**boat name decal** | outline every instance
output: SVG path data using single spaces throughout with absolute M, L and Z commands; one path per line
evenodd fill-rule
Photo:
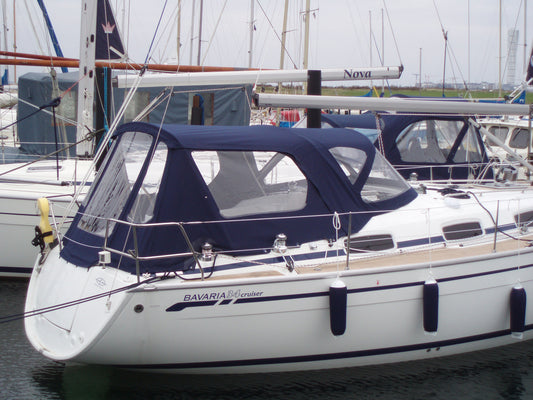
M 351 69 L 345 69 L 344 72 L 344 79 L 360 79 L 371 78 L 372 76 L 372 72 L 370 71 L 359 71 Z
M 195 294 L 188 294 L 184 295 L 183 301 L 187 302 L 196 301 L 214 300 L 231 299 L 244 298 L 255 297 L 259 297 L 263 295 L 263 292 L 247 291 L 243 291 L 240 289 L 236 290 L 230 290 L 222 292 L 199 293 Z

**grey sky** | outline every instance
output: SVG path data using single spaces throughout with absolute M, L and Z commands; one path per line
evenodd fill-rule
M 448 33 L 449 50 L 445 77 L 447 82 L 468 80 L 497 82 L 499 67 L 499 0 L 385 0 L 335 0 L 325 1 L 311 0 L 309 68 L 336 68 L 380 65 L 383 41 L 385 65 L 405 65 L 405 72 L 399 83 L 403 85 L 416 83 L 422 54 L 422 81 L 441 82 L 443 72 L 444 42 L 441 24 Z M 201 62 L 205 65 L 235 66 L 248 67 L 250 0 L 204 0 L 204 11 Z M 131 58 L 136 62 L 144 62 L 165 0 L 111 0 Z M 280 40 L 282 26 L 284 0 L 256 0 L 253 57 L 252 67 L 278 68 L 280 60 Z M 44 0 L 64 54 L 68 57 L 78 57 L 80 10 L 81 0 Z M 17 51 L 46 54 L 50 51 L 43 40 L 45 35 L 36 1 L 18 0 L 16 4 L 17 28 Z M 523 0 L 503 0 L 502 5 L 502 65 L 503 83 L 507 80 L 508 61 L 507 32 L 512 28 L 520 30 L 516 55 L 516 84 L 524 77 L 524 33 Z M 151 55 L 151 62 L 176 62 L 177 44 L 177 0 L 168 0 L 165 13 Z M 301 67 L 303 56 L 302 11 L 305 5 L 304 0 L 290 0 L 287 40 L 286 68 Z M 193 0 L 182 0 L 180 64 L 197 64 L 198 7 L 201 0 L 196 0 L 195 28 L 192 53 L 191 48 L 191 21 Z M 533 40 L 533 28 L 528 28 L 527 53 L 529 57 Z M 12 27 L 13 15 L 12 4 L 7 4 L 7 24 Z M 371 56 L 369 39 L 370 23 L 374 37 Z M 36 27 L 34 32 L 28 18 L 28 7 Z M 12 28 L 7 46 L 12 50 Z M 17 76 L 28 70 L 19 67 Z M 533 4 L 527 10 L 531 20 Z M 382 42 L 382 19 L 385 34 Z

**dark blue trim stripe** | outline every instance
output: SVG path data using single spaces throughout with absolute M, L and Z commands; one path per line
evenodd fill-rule
M 5 273 L 11 273 L 31 275 L 33 268 L 25 267 L 8 267 L 0 266 L 0 274 Z
M 482 272 L 480 273 L 463 275 L 454 277 L 443 278 L 438 280 L 438 283 L 442 282 L 446 282 L 463 279 L 468 279 L 477 277 L 484 276 L 501 273 L 513 271 L 517 271 L 519 270 L 533 267 L 533 264 L 527 264 L 529 265 L 525 265 L 518 267 L 512 267 L 498 270 Z
M 186 308 L 190 308 L 206 306 L 212 306 L 216 304 L 218 302 L 215 300 L 211 300 L 209 301 L 196 301 L 177 303 L 167 308 L 165 311 L 170 312 L 177 311 L 181 311 Z
M 185 363 L 149 364 L 118 364 L 112 365 L 116 367 L 138 369 L 192 369 L 209 368 L 234 367 L 260 365 L 267 365 L 323 361 L 384 355 L 446 347 L 501 337 L 512 334 L 510 329 L 496 331 L 483 334 L 438 341 L 384 348 L 369 349 L 337 353 L 317 354 L 298 356 L 279 357 L 273 358 L 247 359 L 222 361 L 197 362 Z M 533 330 L 533 325 L 526 325 L 525 331 Z
M 516 224 L 505 224 L 507 225 L 502 225 L 498 227 L 498 230 L 501 231 L 505 231 L 513 229 L 517 229 Z M 485 233 L 488 234 L 493 234 L 496 230 L 496 228 L 492 227 L 493 228 L 489 228 L 485 229 Z
M 435 237 L 427 238 L 423 238 L 410 240 L 406 241 L 398 242 L 397 245 L 398 248 L 403 248 L 407 247 L 424 245 L 444 242 L 446 240 L 441 236 L 433 236 Z
M 317 297 L 328 296 L 330 292 L 316 292 L 312 293 L 304 293 L 287 295 L 260 297 L 253 297 L 239 298 L 235 300 L 234 304 L 254 303 L 276 301 L 281 301 Z M 508 272 L 520 269 L 533 268 L 533 264 L 529 264 L 518 267 L 513 267 L 502 269 L 482 272 L 474 274 L 469 274 L 438 279 L 437 283 L 449 282 L 457 280 L 468 279 L 484 276 Z M 393 290 L 416 286 L 422 286 L 425 281 L 417 281 L 391 285 L 386 285 L 351 289 L 347 290 L 348 294 L 387 290 Z M 218 300 L 206 300 L 204 301 L 198 301 L 182 302 L 176 303 L 165 310 L 168 312 L 181 311 L 187 308 L 210 306 L 217 304 Z M 224 299 L 218 305 L 230 304 L 233 299 Z

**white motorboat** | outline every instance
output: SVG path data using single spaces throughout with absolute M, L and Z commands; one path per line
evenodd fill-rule
M 527 306 L 526 292 L 533 291 L 533 235 L 528 228 L 533 216 L 533 188 L 517 183 L 451 186 L 429 183 L 410 186 L 363 135 L 348 129 L 291 129 L 261 126 L 241 127 L 156 126 L 141 122 L 121 125 L 101 171 L 65 236 L 58 227 L 56 240 L 45 246 L 30 280 L 25 309 L 25 330 L 30 343 L 43 355 L 54 360 L 118 366 L 132 369 L 185 373 L 240 373 L 331 368 L 396 362 L 457 354 L 532 339 L 533 309 Z

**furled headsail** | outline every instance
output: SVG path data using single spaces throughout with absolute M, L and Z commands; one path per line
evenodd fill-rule
M 95 60 L 120 60 L 125 58 L 125 52 L 124 48 L 118 27 L 116 23 L 114 15 L 108 0 L 98 0 L 96 32 L 96 41 Z

